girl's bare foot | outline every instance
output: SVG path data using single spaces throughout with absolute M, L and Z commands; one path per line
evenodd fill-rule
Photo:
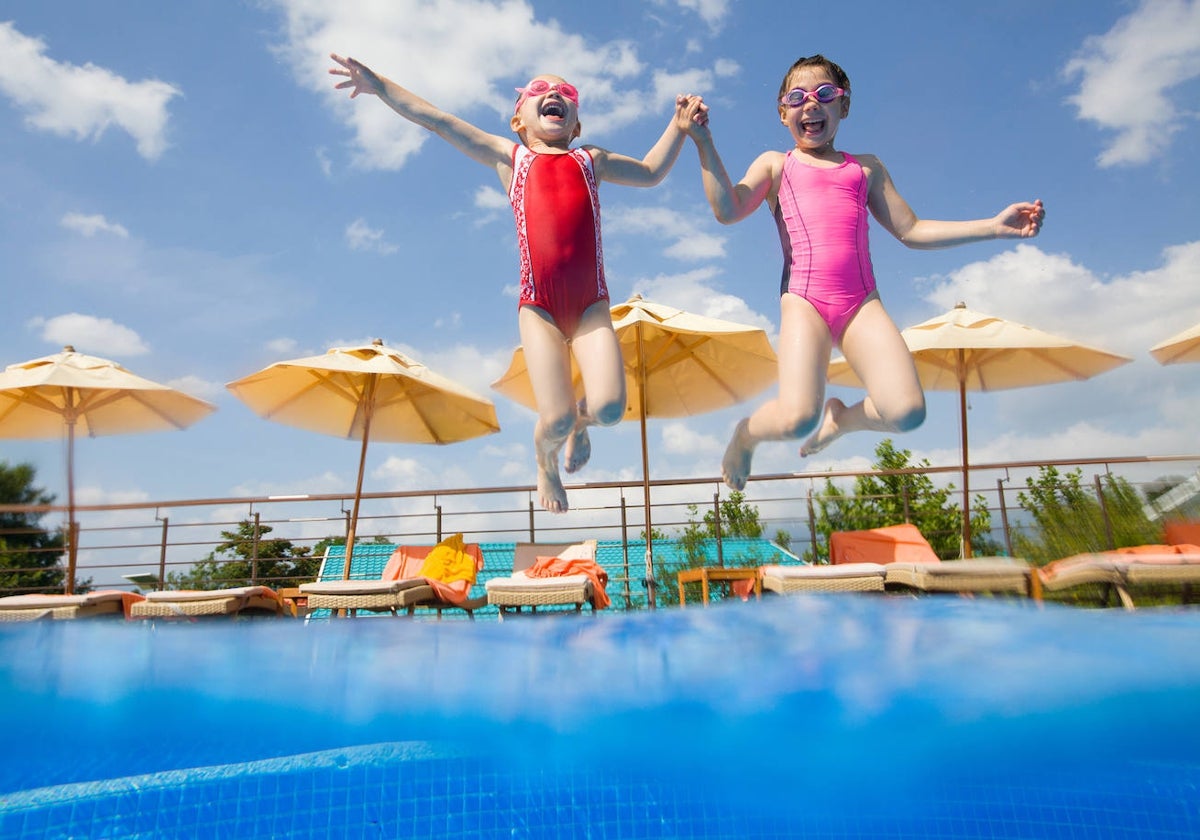
M 573 473 L 584 467 L 589 461 L 591 452 L 590 439 L 587 424 L 581 420 L 577 425 L 575 430 L 565 443 L 564 456 L 564 468 L 567 473 Z
M 727 486 L 736 491 L 742 491 L 750 474 L 752 458 L 755 444 L 748 436 L 748 420 L 742 419 L 738 424 L 725 452 L 722 463 L 722 477 Z
M 842 414 L 846 409 L 845 405 L 839 398 L 831 398 L 825 403 L 823 418 L 820 426 L 801 447 L 800 456 L 805 457 L 819 452 L 843 434 L 838 424 Z
M 568 509 L 568 505 L 565 490 L 558 473 L 557 469 L 547 470 L 539 462 L 537 487 L 538 487 L 539 502 L 544 509 L 552 513 L 565 513 Z

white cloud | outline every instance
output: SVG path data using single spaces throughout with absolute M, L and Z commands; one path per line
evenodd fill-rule
M 724 292 L 712 282 L 718 273 L 718 269 L 710 267 L 679 274 L 661 275 L 635 283 L 634 291 L 650 301 L 670 302 L 672 306 L 705 316 L 761 328 L 774 343 L 774 317 L 778 317 L 776 312 L 769 316 L 754 311 L 742 298 Z
M 26 115 L 26 124 L 35 129 L 78 139 L 99 139 L 110 126 L 115 126 L 135 139 L 139 154 L 150 161 L 159 158 L 166 148 L 167 104 L 182 91 L 172 85 L 156 80 L 130 82 L 107 69 L 88 63 L 81 66 L 62 63 L 48 58 L 44 41 L 23 35 L 9 22 L 0 23 L 0 53 L 6 57 L 0 64 L 0 92 Z
M 675 422 L 666 423 L 661 429 L 662 452 L 666 454 L 682 455 L 699 460 L 709 462 L 719 459 L 725 449 L 725 442 L 710 434 L 703 434 L 696 431 L 689 422 Z M 706 467 L 712 466 L 706 463 Z
M 940 309 L 948 309 L 961 300 L 974 310 L 1003 317 L 1040 329 L 1127 355 L 1144 355 L 1151 345 L 1195 323 L 1195 279 L 1200 273 L 1200 240 L 1164 249 L 1161 267 L 1105 279 L 1063 255 L 1051 255 L 1030 244 L 1021 244 L 986 261 L 970 263 L 947 277 L 938 279 L 930 292 L 922 296 Z
M 681 8 L 695 12 L 714 32 L 722 27 L 730 12 L 731 0 L 673 0 L 673 2 Z
M 480 209 L 491 210 L 509 209 L 511 206 L 509 200 L 502 190 L 488 186 L 481 186 L 476 189 L 474 200 L 474 205 Z
M 227 391 L 222 383 L 213 382 L 191 375 L 169 380 L 164 384 L 188 394 L 211 402 L 225 395 Z
M 588 143 L 615 128 L 647 116 L 653 108 L 664 123 L 668 117 L 652 93 L 636 89 L 644 66 L 631 41 L 593 42 L 552 19 L 540 20 L 533 6 L 524 0 L 395 0 L 389 3 L 347 5 L 306 0 L 273 0 L 286 15 L 285 42 L 279 49 L 302 86 L 317 93 L 352 126 L 359 167 L 398 170 L 427 141 L 431 133 L 405 120 L 368 95 L 351 101 L 345 92 L 334 89 L 329 51 L 351 56 L 431 102 L 494 133 L 507 137 L 515 88 L 550 66 L 569 79 L 582 90 L 582 119 Z M 706 0 L 687 5 L 711 22 L 725 17 L 728 4 Z
M 71 345 L 81 352 L 93 352 L 115 357 L 139 356 L 149 353 L 150 349 L 135 331 L 109 319 L 74 313 L 47 318 L 34 318 L 27 324 L 31 329 L 39 332 L 43 340 L 61 345 Z
M 1170 93 L 1200 76 L 1200 0 L 1146 0 L 1103 35 L 1090 37 L 1062 70 L 1068 78 L 1080 78 L 1080 90 L 1069 98 L 1081 119 L 1091 121 L 1117 135 L 1097 158 L 1101 167 L 1144 164 L 1161 154 L 1194 114 L 1171 98 Z
M 129 238 L 129 232 L 125 227 L 117 223 L 110 222 L 101 214 L 86 215 L 77 213 L 66 213 L 59 222 L 63 228 L 75 231 L 86 237 L 91 237 L 99 233 L 106 233 L 122 238 Z
M 383 231 L 371 228 L 364 219 L 359 218 L 346 227 L 345 236 L 348 245 L 352 250 L 361 251 L 371 251 L 386 255 L 394 253 L 398 250 L 398 246 L 385 241 Z
M 290 355 L 294 355 L 299 343 L 295 339 L 283 337 L 267 341 L 266 348 L 273 354 L 281 356 Z
M 701 225 L 695 216 L 664 207 L 639 207 L 617 206 L 604 209 L 605 236 L 609 238 L 619 235 L 627 236 L 636 234 L 649 235 L 672 242 L 663 252 L 667 256 L 680 260 L 691 261 L 715 259 L 725 256 L 725 237 L 704 232 Z

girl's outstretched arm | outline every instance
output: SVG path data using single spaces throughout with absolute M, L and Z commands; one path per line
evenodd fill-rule
M 706 119 L 707 107 L 699 96 L 680 94 L 676 100 L 675 111 L 664 133 L 641 160 L 596 147 L 586 147 L 594 155 L 597 179 L 630 186 L 654 186 L 664 179 L 676 161 L 684 143 L 686 126 L 690 122 Z
M 355 59 L 331 53 L 330 57 L 338 66 L 328 70 L 331 75 L 348 77 L 334 87 L 338 89 L 349 89 L 351 99 L 363 94 L 374 94 L 402 117 L 435 133 L 476 161 L 493 168 L 510 164 L 514 143 L 512 139 L 489 133 L 457 117 L 442 110 L 387 78 L 379 75 Z
M 907 247 L 917 249 L 935 249 L 999 238 L 1031 238 L 1039 233 L 1045 214 L 1041 200 L 1013 203 L 992 218 L 962 221 L 944 221 L 919 218 L 897 191 L 887 170 L 873 155 L 863 155 L 858 158 L 868 172 L 871 180 L 868 203 L 872 213 L 880 224 Z
M 727 172 L 714 144 L 710 128 L 706 120 L 702 123 L 693 123 L 688 129 L 688 133 L 696 143 L 700 160 L 704 189 L 715 218 L 723 224 L 732 224 L 748 216 L 769 198 L 781 167 L 783 156 L 780 152 L 765 152 L 754 161 L 740 181 L 734 184 Z

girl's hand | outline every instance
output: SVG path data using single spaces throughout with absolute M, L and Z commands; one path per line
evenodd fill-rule
M 676 125 L 684 134 L 690 134 L 695 126 L 708 126 L 708 107 L 699 95 L 679 94 L 676 99 Z
M 383 88 L 383 83 L 375 73 L 355 59 L 331 53 L 329 57 L 341 67 L 332 68 L 328 71 L 331 75 L 346 76 L 348 80 L 335 85 L 336 90 L 350 88 L 350 98 L 354 98 L 362 93 L 379 95 Z
M 1031 238 L 1037 236 L 1040 231 L 1045 215 L 1043 204 L 1040 199 L 1033 202 L 1022 202 L 1011 205 L 1003 211 L 995 218 L 1000 227 L 1000 238 Z

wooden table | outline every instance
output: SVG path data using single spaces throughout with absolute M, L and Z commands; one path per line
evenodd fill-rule
M 745 567 L 699 567 L 679 572 L 677 576 L 681 608 L 686 605 L 686 583 L 699 581 L 701 585 L 702 603 L 706 605 L 710 602 L 710 581 L 727 581 L 754 580 L 754 593 L 756 598 L 761 598 L 761 581 L 759 577 L 757 568 Z

